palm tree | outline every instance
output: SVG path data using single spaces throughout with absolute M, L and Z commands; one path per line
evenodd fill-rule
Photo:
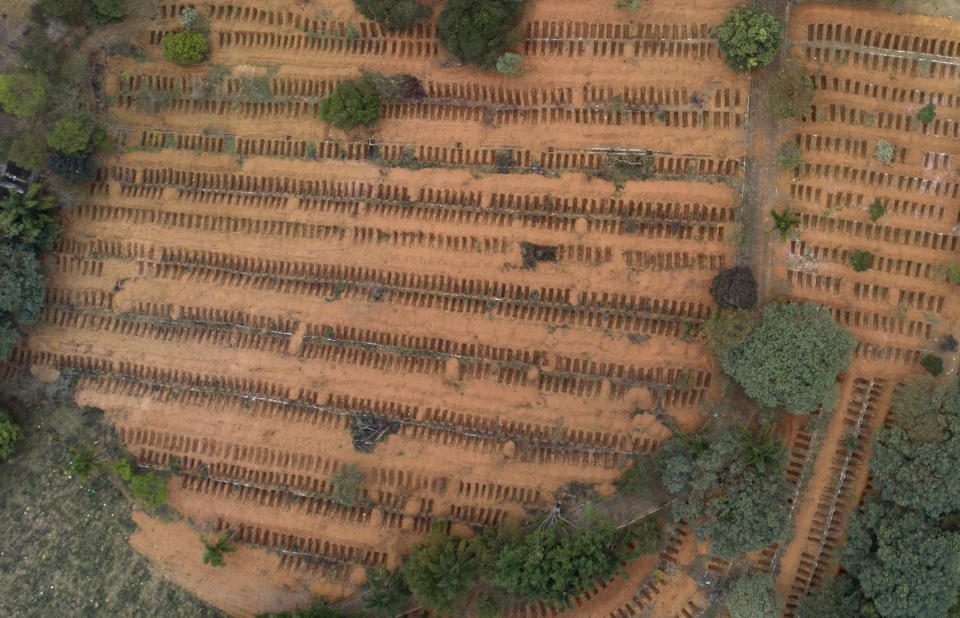
M 784 447 L 784 442 L 781 438 L 772 436 L 772 426 L 763 422 L 755 435 L 747 426 L 741 423 L 737 426 L 741 434 L 740 442 L 744 450 L 741 461 L 744 465 L 751 466 L 760 473 L 779 467 Z
M 238 548 L 230 543 L 230 532 L 223 532 L 216 542 L 211 542 L 202 537 L 201 540 L 206 549 L 202 559 L 204 564 L 209 564 L 214 567 L 221 567 L 225 565 L 225 562 L 223 554 L 237 551 Z
M 25 193 L 11 192 L 7 200 L 0 203 L 0 235 L 17 240 L 41 250 L 50 249 L 59 230 L 54 211 L 56 207 L 56 200 L 54 196 L 38 197 L 43 185 L 36 183 L 29 187 Z
M 777 213 L 775 209 L 771 209 L 770 213 L 774 221 L 774 225 L 770 232 L 779 231 L 781 242 L 786 242 L 790 229 L 800 225 L 800 218 L 797 214 L 793 212 L 790 205 L 786 205 L 782 213 Z
M 410 592 L 400 569 L 389 571 L 382 566 L 376 569 L 368 568 L 367 572 L 370 591 L 362 600 L 364 609 L 378 616 L 395 616 L 401 613 L 403 609 L 410 601 Z
M 706 438 L 706 433 L 702 432 L 698 434 L 689 434 L 677 428 L 677 441 L 688 450 L 693 458 L 695 459 L 709 448 L 709 443 Z

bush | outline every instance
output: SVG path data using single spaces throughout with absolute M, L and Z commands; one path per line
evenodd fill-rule
M 644 181 L 654 178 L 657 173 L 655 156 L 651 153 L 610 153 L 604 158 L 597 176 L 613 183 L 617 191 L 622 191 L 627 181 L 636 180 Z
M 880 138 L 876 146 L 874 157 L 885 164 L 891 164 L 898 151 L 898 147 Z
M 408 30 L 418 23 L 426 21 L 432 16 L 432 9 L 428 6 L 420 4 L 419 0 L 354 0 L 354 4 L 359 12 L 367 18 L 379 22 L 388 32 L 396 32 Z
M 811 113 L 814 100 L 814 84 L 801 62 L 788 63 L 784 69 L 773 76 L 768 94 L 768 103 L 775 115 L 781 118 L 804 118 Z
M 849 258 L 852 266 L 855 272 L 863 272 L 870 269 L 872 266 L 873 260 L 873 256 L 871 252 L 860 250 L 856 250 L 851 253 Z
M 804 164 L 799 145 L 792 140 L 781 144 L 777 152 L 777 164 L 779 169 L 783 171 L 791 170 Z
M 104 465 L 94 459 L 99 451 L 99 447 L 91 446 L 86 448 L 70 447 L 68 454 L 68 465 L 63 469 L 64 473 L 71 477 L 77 477 L 80 481 L 85 483 L 89 482 L 91 474 Z
M 22 118 L 32 118 L 47 108 L 49 94 L 51 87 L 47 79 L 42 76 L 23 72 L 8 74 L 0 74 L 0 104 L 6 112 Z
M 647 493 L 653 489 L 658 483 L 659 476 L 656 469 L 651 460 L 647 457 L 637 457 L 633 466 L 625 470 L 616 484 L 616 489 L 617 493 L 621 493 L 637 495 L 642 495 Z
M 14 451 L 16 442 L 22 437 L 22 431 L 18 424 L 16 424 L 7 412 L 0 410 L 0 460 L 6 460 Z
M 204 61 L 208 55 L 209 47 L 206 38 L 201 34 L 192 30 L 185 30 L 178 33 L 170 33 L 163 38 L 162 47 L 164 57 L 172 61 L 183 64 L 192 64 Z
M 516 37 L 511 32 L 521 17 L 522 11 L 522 3 L 515 0 L 447 0 L 438 18 L 439 38 L 444 47 L 460 60 L 488 69 L 494 68 L 498 60 Z
M 195 31 L 204 31 L 208 27 L 205 19 L 193 8 L 184 8 L 178 17 L 178 21 L 185 29 Z
M 102 128 L 96 125 L 92 116 L 85 110 L 75 110 L 59 119 L 53 129 L 47 135 L 47 142 L 49 146 L 65 154 L 82 153 L 92 153 L 97 146 L 104 143 L 106 135 Z
M 765 573 L 757 573 L 736 579 L 731 583 L 725 599 L 725 603 L 731 618 L 780 618 L 784 608 L 784 600 L 775 589 L 772 575 Z
M 125 12 L 125 0 L 88 0 L 84 6 L 84 11 L 87 18 L 96 25 L 103 25 L 119 22 L 123 19 Z
M 717 304 L 724 307 L 747 309 L 753 308 L 757 302 L 757 284 L 751 269 L 747 266 L 737 266 L 719 272 L 712 281 L 710 291 L 711 295 Z
M 369 127 L 377 123 L 382 116 L 383 112 L 381 105 L 381 92 L 367 79 L 351 81 L 346 81 L 339 84 L 333 92 L 322 101 L 319 114 L 324 121 L 338 128 L 347 130 L 362 126 Z
M 523 66 L 524 57 L 519 54 L 507 52 L 503 54 L 497 61 L 496 68 L 499 73 L 508 77 L 519 77 L 526 73 L 526 70 Z
M 27 170 L 35 170 L 43 168 L 49 148 L 43 135 L 38 133 L 30 133 L 17 138 L 12 142 L 8 152 L 8 160 L 20 167 Z
M 919 111 L 917 115 L 917 119 L 924 124 L 928 124 L 934 121 L 936 117 L 935 105 L 931 102 L 930 102 Z
M 956 260 L 955 260 L 944 269 L 944 275 L 946 280 L 956 284 L 960 284 L 960 263 Z
M 705 345 L 708 351 L 717 358 L 721 357 L 732 347 L 744 342 L 752 330 L 754 325 L 752 317 L 749 310 L 718 307 L 704 324 L 702 330 L 707 339 Z
M 331 494 L 331 498 L 352 507 L 360 503 L 363 493 L 363 485 L 365 481 L 365 474 L 360 470 L 358 464 L 349 464 L 344 466 L 331 477 L 331 483 L 333 487 Z
M 885 208 L 882 203 L 879 199 L 871 203 L 869 207 L 869 214 L 871 221 L 875 222 L 879 220 L 885 213 Z
M 941 358 L 931 354 L 923 356 L 920 360 L 920 366 L 933 376 L 937 376 L 941 374 L 943 370 L 943 362 Z
M 167 500 L 167 477 L 163 475 L 159 475 L 152 471 L 145 474 L 134 475 L 130 481 L 131 488 L 135 497 L 143 502 L 149 509 L 156 509 L 163 505 Z
M 26 193 L 11 192 L 6 200 L 0 203 L 0 236 L 38 251 L 50 250 L 59 232 L 59 227 L 56 216 L 56 198 L 52 196 L 40 197 L 41 185 L 37 183 L 30 186 Z
M 92 156 L 84 153 L 67 154 L 55 150 L 49 154 L 46 160 L 47 169 L 51 172 L 70 182 L 77 183 L 82 183 L 93 179 L 96 173 L 97 166 Z
M 238 548 L 230 542 L 230 532 L 223 532 L 216 541 L 211 542 L 201 537 L 201 541 L 204 545 L 205 551 L 202 558 L 202 562 L 213 567 L 221 567 L 225 566 L 225 560 L 223 554 L 237 551 Z
M 768 65 L 774 58 L 781 46 L 784 29 L 784 23 L 776 18 L 768 9 L 756 7 L 743 7 L 730 10 L 717 28 L 719 49 L 724 55 L 725 62 L 732 70 L 740 72 Z

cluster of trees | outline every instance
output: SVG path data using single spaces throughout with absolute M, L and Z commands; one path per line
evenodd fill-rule
M 431 8 L 422 4 L 417 0 L 354 0 L 354 4 L 359 12 L 367 18 L 379 22 L 388 32 L 395 32 L 408 30 L 417 24 L 428 20 L 432 14 Z

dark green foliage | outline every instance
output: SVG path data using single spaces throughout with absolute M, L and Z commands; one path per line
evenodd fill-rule
M 23 69 L 30 73 L 43 76 L 49 81 L 55 81 L 59 78 L 65 61 L 66 51 L 49 40 L 41 30 L 32 30 L 20 51 L 20 57 Z
M 84 6 L 87 0 L 40 0 L 40 4 L 46 11 L 55 16 L 62 18 L 69 24 L 75 26 L 81 24 L 84 20 Z
M 781 118 L 803 118 L 810 114 L 814 100 L 814 85 L 803 64 L 798 62 L 787 64 L 785 68 L 772 77 L 767 102 L 774 114 Z
M 624 470 L 620 478 L 616 484 L 616 492 L 637 495 L 642 495 L 650 491 L 655 488 L 659 481 L 659 475 L 655 465 L 650 458 L 645 456 L 638 456 L 635 460 L 633 466 Z
M 939 340 L 938 349 L 943 352 L 948 352 L 957 351 L 958 347 L 958 341 L 953 335 L 949 334 Z
M 636 552 L 642 555 L 650 555 L 657 554 L 662 548 L 664 536 L 663 529 L 655 516 L 650 515 L 631 526 L 631 532 L 633 539 L 633 545 Z
M 441 615 L 450 615 L 456 610 L 476 581 L 478 560 L 470 541 L 459 537 L 448 537 L 444 532 L 444 522 L 439 521 L 434 523 L 432 531 L 426 540 L 414 549 L 403 568 L 404 578 L 415 599 L 426 608 Z
M 15 138 L 12 136 L 8 136 L 0 136 L 0 162 L 7 161 L 7 156 L 9 152 L 11 146 Z
M 8 459 L 14 451 L 16 442 L 23 436 L 22 431 L 20 427 L 10 416 L 6 411 L 0 410 L 0 461 Z
M 784 23 L 776 18 L 770 11 L 764 8 L 747 6 L 728 11 L 723 21 L 717 28 L 719 49 L 723 53 L 725 62 L 732 70 L 740 72 L 766 66 L 773 60 L 782 43 Z
M 0 235 L 10 241 L 30 247 L 37 251 L 50 250 L 59 232 L 59 227 L 56 216 L 56 198 L 52 196 L 41 197 L 42 184 L 35 183 L 23 194 L 12 192 L 4 202 L 0 202 Z
M 96 173 L 97 167 L 96 163 L 91 154 L 82 153 L 66 154 L 56 150 L 47 155 L 46 164 L 48 170 L 70 182 L 77 183 L 82 183 L 93 179 Z
M 33 170 L 42 169 L 46 160 L 49 148 L 45 138 L 42 134 L 36 133 L 28 133 L 17 138 L 12 142 L 8 153 L 8 160 L 22 168 L 29 170 Z
M 774 221 L 774 225 L 771 232 L 779 232 L 781 242 L 786 242 L 790 230 L 794 227 L 799 226 L 800 222 L 800 217 L 793 212 L 791 206 L 786 205 L 782 213 L 777 213 L 775 209 L 770 209 L 770 214 Z
M 654 178 L 657 173 L 655 157 L 652 153 L 610 153 L 604 159 L 597 175 L 601 178 L 612 182 L 618 191 L 624 189 L 626 181 L 637 180 L 644 181 Z
M 7 74 L 0 74 L 0 104 L 6 112 L 22 118 L 32 118 L 47 108 L 51 86 L 47 79 L 40 75 L 22 72 Z
M 796 141 L 790 140 L 785 142 L 778 148 L 777 155 L 777 164 L 779 169 L 783 171 L 789 171 L 803 165 L 804 161 L 801 154 L 800 149 Z
M 398 615 L 410 600 L 411 594 L 400 568 L 390 571 L 382 567 L 376 569 L 367 568 L 368 583 L 370 587 L 370 593 L 363 598 L 364 609 L 376 616 L 391 617 Z
M 920 359 L 920 366 L 933 376 L 937 376 L 941 374 L 943 370 L 943 362 L 941 358 L 934 355 L 929 354 L 924 356 Z
M 125 0 L 87 0 L 84 6 L 84 12 L 87 18 L 93 23 L 99 25 L 104 25 L 121 21 L 125 13 Z
M 856 581 L 845 575 L 841 575 L 835 578 L 831 577 L 825 581 L 814 591 L 800 598 L 796 610 L 796 618 L 856 618 L 859 614 L 859 610 L 863 599 L 861 591 Z
M 885 213 L 885 208 L 882 203 L 879 199 L 871 203 L 869 207 L 869 214 L 871 221 L 875 222 L 879 220 Z
M 766 573 L 757 573 L 738 578 L 731 583 L 725 598 L 725 604 L 731 618 L 778 618 L 782 615 L 784 607 L 784 601 L 774 588 L 773 575 Z
M 719 272 L 712 281 L 710 291 L 712 296 L 717 304 L 726 307 L 745 309 L 752 309 L 757 303 L 757 283 L 749 266 L 736 266 Z
M 934 121 L 936 117 L 936 106 L 931 102 L 922 108 L 917 115 L 917 119 L 924 124 L 928 124 Z
M 138 499 L 144 502 L 147 507 L 151 509 L 156 509 L 165 504 L 167 497 L 167 477 L 151 471 L 144 474 L 138 474 L 133 476 L 130 480 L 130 485 L 134 495 Z
M 319 112 L 320 117 L 326 122 L 338 128 L 347 130 L 359 127 L 371 127 L 379 121 L 383 114 L 381 106 L 381 93 L 367 78 L 359 80 L 341 82 L 329 96 L 323 99 Z
M 444 47 L 460 60 L 488 69 L 493 69 L 501 56 L 517 37 L 512 31 L 521 17 L 523 4 L 520 0 L 447 0 L 438 18 L 439 38 Z
M 740 462 L 752 467 L 758 472 L 762 474 L 768 471 L 779 469 L 785 450 L 783 438 L 773 436 L 773 430 L 771 425 L 763 423 L 756 433 L 752 432 L 747 426 L 741 423 L 737 426 L 741 434 L 741 446 L 744 452 Z
M 842 555 L 841 565 L 859 581 L 865 595 L 872 600 L 878 612 L 886 618 L 942 618 L 957 601 L 958 582 L 960 578 L 960 532 L 941 530 L 938 521 L 913 511 L 902 509 L 869 496 L 860 508 L 846 520 L 847 542 Z
M 363 497 L 363 487 L 365 480 L 365 474 L 362 472 L 357 464 L 353 463 L 344 466 L 331 477 L 331 483 L 333 487 L 331 494 L 332 499 L 343 503 L 350 506 L 358 505 Z
M 231 543 L 230 534 L 227 532 L 223 532 L 216 541 L 211 542 L 201 536 L 201 541 L 205 547 L 205 551 L 202 558 L 203 564 L 208 564 L 214 567 L 221 567 L 225 566 L 225 559 L 223 554 L 237 551 L 238 547 Z
M 418 23 L 426 21 L 431 17 L 432 11 L 430 7 L 420 4 L 419 0 L 353 0 L 357 10 L 367 18 L 379 22 L 388 32 L 395 32 L 408 30 Z
M 856 250 L 851 253 L 849 257 L 851 265 L 855 272 L 863 272 L 870 269 L 872 267 L 873 259 L 872 253 L 862 250 Z
M 68 457 L 68 464 L 64 469 L 64 473 L 72 477 L 77 477 L 81 482 L 88 483 L 90 480 L 90 475 L 101 467 L 101 463 L 95 460 L 96 455 L 100 449 L 94 446 L 84 448 L 70 447 Z
M 66 154 L 72 154 L 77 153 L 90 154 L 100 146 L 105 145 L 106 135 L 102 128 L 98 126 L 90 113 L 85 110 L 75 110 L 59 119 L 54 127 L 47 135 L 47 141 L 49 146 Z
M 741 433 L 731 427 L 712 442 L 705 442 L 701 436 L 697 439 L 672 440 L 663 445 L 654 456 L 665 486 L 673 493 L 681 497 L 674 507 L 675 516 L 692 523 L 699 539 L 711 539 L 711 553 L 725 560 L 731 560 L 743 553 L 758 550 L 782 538 L 789 520 L 788 487 L 778 465 L 768 465 L 761 471 L 749 464 Z
M 43 305 L 43 292 L 44 280 L 40 265 L 34 252 L 28 248 L 3 242 L 0 246 L 0 332 L 4 333 L 0 339 L 0 360 L 4 360 L 9 356 L 12 346 L 17 340 L 15 336 L 18 328 L 37 321 L 40 316 Z
M 742 344 L 730 348 L 722 357 L 721 363 L 725 371 L 742 385 L 747 394 L 764 407 L 784 406 L 790 413 L 807 414 L 821 406 L 832 407 L 835 397 L 837 373 L 848 369 L 855 340 L 847 330 L 833 321 L 829 310 L 813 303 L 768 305 L 762 309 L 762 321 Z
M 743 343 L 752 331 L 754 324 L 750 311 L 743 309 L 734 309 L 718 307 L 704 324 L 701 331 L 707 338 L 706 347 L 715 357 L 720 358 L 732 347 Z
M 202 34 L 192 30 L 185 30 L 178 33 L 170 33 L 163 38 L 162 47 L 164 57 L 169 60 L 183 64 L 192 64 L 204 61 L 208 55 L 209 47 L 206 39 Z

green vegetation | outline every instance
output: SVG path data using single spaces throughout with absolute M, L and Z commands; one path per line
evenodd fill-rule
M 617 192 L 622 191 L 628 181 L 638 180 L 643 181 L 654 178 L 657 173 L 655 156 L 651 153 L 608 153 L 602 162 L 597 176 L 613 183 Z
M 99 25 L 105 25 L 122 21 L 125 13 L 125 0 L 87 0 L 84 5 L 85 12 L 88 19 L 93 23 Z
M 960 284 L 960 262 L 955 260 L 944 269 L 944 275 L 946 280 L 956 284 Z
M 92 156 L 86 153 L 80 153 L 66 154 L 55 150 L 46 157 L 46 165 L 48 170 L 70 182 L 79 183 L 86 182 L 92 179 L 96 175 L 97 166 Z
M 201 536 L 200 539 L 205 549 L 202 559 L 203 564 L 207 564 L 213 567 L 221 567 L 225 566 L 225 562 L 224 553 L 229 553 L 237 551 L 238 547 L 232 544 L 229 532 L 224 532 L 214 541 L 209 541 Z
M 749 266 L 736 266 L 719 272 L 711 282 L 710 292 L 716 303 L 723 307 L 745 309 L 753 308 L 757 302 L 757 283 Z
M 873 263 L 873 256 L 870 252 L 858 249 L 852 252 L 849 257 L 851 265 L 855 272 L 863 272 L 870 269 Z
M 57 207 L 56 198 L 52 196 L 39 196 L 43 186 L 35 182 L 25 193 L 11 192 L 6 200 L 0 203 L 0 235 L 10 241 L 34 248 L 39 251 L 50 250 L 59 232 L 55 211 Z
M 845 575 L 827 578 L 815 591 L 800 598 L 796 611 L 797 618 L 856 618 L 860 616 L 864 618 L 869 618 L 871 613 L 860 613 L 861 606 L 864 601 L 862 593 L 856 581 Z M 873 617 L 877 615 L 873 610 Z
M 106 145 L 106 134 L 103 129 L 96 124 L 90 113 L 85 110 L 75 110 L 60 118 L 47 136 L 49 146 L 66 154 L 82 153 L 89 154 L 95 150 Z
M 193 30 L 185 30 L 178 33 L 170 33 L 163 37 L 162 48 L 164 57 L 172 61 L 183 64 L 195 64 L 205 60 L 209 52 L 209 45 L 204 35 Z
M 447 0 L 438 18 L 439 39 L 444 47 L 459 59 L 486 69 L 493 69 L 504 52 L 516 39 L 518 35 L 513 30 L 522 14 L 523 3 L 515 0 Z
M 620 493 L 638 495 L 643 495 L 655 488 L 659 481 L 659 475 L 655 465 L 649 457 L 637 457 L 634 462 L 633 466 L 624 470 L 616 484 L 616 491 Z
M 22 118 L 31 118 L 44 111 L 48 105 L 48 98 L 51 87 L 47 79 L 43 76 L 22 72 L 9 74 L 0 74 L 0 104 L 6 112 Z
M 90 446 L 85 448 L 71 447 L 68 453 L 68 463 L 63 470 L 64 474 L 71 478 L 76 477 L 83 483 L 89 483 L 93 473 L 102 467 L 102 463 L 95 460 L 95 458 L 100 449 L 94 446 Z
M 379 121 L 383 114 L 381 106 L 381 93 L 371 81 L 367 79 L 341 82 L 329 96 L 323 99 L 319 112 L 320 117 L 326 122 L 340 129 L 353 129 L 357 127 L 371 127 Z
M 928 124 L 934 121 L 936 117 L 936 107 L 931 101 L 919 111 L 916 118 L 923 124 Z
M 705 345 L 709 352 L 719 359 L 732 347 L 742 344 L 749 337 L 754 325 L 753 318 L 749 310 L 718 307 L 704 324 L 701 331 L 707 338 Z
M 411 594 L 404 578 L 402 570 L 398 569 L 391 571 L 382 566 L 376 569 L 367 568 L 367 576 L 370 589 L 369 594 L 363 598 L 364 609 L 377 617 L 390 618 L 401 614 L 403 609 L 409 602 L 411 598 Z
M 364 17 L 378 22 L 389 32 L 396 32 L 408 30 L 417 24 L 429 20 L 432 14 L 432 9 L 422 4 L 417 0 L 353 0 L 357 9 Z
M 781 242 L 787 242 L 789 231 L 794 227 L 799 226 L 801 220 L 799 216 L 793 212 L 790 205 L 786 205 L 782 213 L 778 213 L 773 209 L 770 210 L 770 214 L 774 221 L 774 225 L 770 232 L 779 232 Z
M 135 497 L 140 500 L 150 509 L 154 510 L 165 504 L 168 496 L 166 487 L 168 476 L 150 471 L 144 474 L 136 474 L 129 480 L 131 488 Z
M 20 427 L 10 416 L 6 411 L 0 410 L 0 460 L 7 460 L 14 452 L 16 443 L 21 439 L 23 433 Z
M 365 474 L 362 472 L 357 464 L 353 463 L 344 466 L 331 477 L 331 483 L 333 487 L 331 494 L 332 499 L 351 506 L 360 504 L 363 493 L 363 487 L 365 480 Z
M 444 522 L 434 522 L 432 530 L 427 539 L 415 547 L 403 568 L 404 577 L 411 592 L 418 602 L 433 612 L 443 615 L 452 615 L 476 581 L 478 570 L 478 560 L 470 540 L 454 536 L 449 537 L 444 533 Z
M 807 414 L 815 410 L 822 404 L 825 408 L 832 407 L 835 398 L 837 374 L 849 367 L 854 338 L 846 329 L 834 322 L 828 309 L 812 303 L 781 305 L 772 303 L 763 308 L 761 323 L 753 329 L 744 342 L 729 349 L 720 360 L 724 370 L 740 384 L 748 395 L 763 407 L 784 406 L 790 413 Z
M 501 74 L 508 77 L 518 77 L 526 74 L 526 69 L 523 65 L 524 59 L 520 54 L 512 53 L 503 53 L 497 61 L 496 66 L 497 71 Z
M 777 155 L 777 164 L 779 169 L 783 171 L 788 171 L 804 165 L 804 160 L 802 157 L 799 146 L 795 141 L 791 140 L 784 143 L 778 148 Z
M 920 360 L 920 366 L 933 376 L 937 376 L 941 374 L 943 370 L 943 362 L 941 358 L 931 354 L 923 356 Z
M 811 113 L 814 100 L 814 86 L 812 78 L 808 75 L 802 63 L 796 62 L 790 62 L 772 78 L 767 101 L 775 115 L 781 118 L 804 118 Z
M 0 309 L 0 360 L 5 360 L 19 337 L 19 328 L 35 322 L 40 318 L 44 299 L 43 293 L 44 279 L 40 264 L 33 250 L 22 246 L 0 241 Z
M 762 423 L 758 431 L 755 433 L 742 423 L 736 426 L 741 435 L 740 440 L 743 451 L 741 461 L 744 465 L 752 467 L 761 474 L 773 469 L 778 469 L 784 455 L 785 448 L 783 439 L 774 436 L 772 426 L 766 423 Z
M 778 618 L 782 615 L 784 608 L 784 599 L 775 591 L 773 576 L 767 573 L 753 573 L 736 579 L 731 583 L 725 598 L 725 604 L 731 618 Z
M 887 165 L 891 164 L 898 151 L 898 147 L 890 143 L 883 139 L 881 139 L 877 142 L 874 155 L 876 159 Z
M 321 600 L 316 599 L 310 607 L 301 610 L 287 611 L 271 614 L 269 613 L 257 614 L 255 618 L 365 618 L 364 614 L 350 613 L 345 613 L 337 607 L 333 606 L 329 606 Z
M 871 221 L 875 222 L 879 220 L 885 213 L 885 208 L 882 202 L 878 199 L 871 203 L 868 209 Z
M 46 160 L 49 148 L 45 138 L 41 133 L 26 133 L 13 140 L 8 152 L 8 157 L 10 161 L 22 168 L 28 170 L 33 170 L 42 169 Z
M 180 24 L 186 29 L 203 33 L 207 32 L 209 28 L 208 24 L 205 18 L 200 15 L 194 8 L 184 8 L 181 12 L 177 19 Z
M 782 45 L 784 23 L 776 18 L 770 11 L 764 8 L 746 6 L 728 11 L 723 21 L 717 28 L 719 49 L 723 53 L 725 62 L 732 70 L 740 72 L 766 66 L 772 61 Z

